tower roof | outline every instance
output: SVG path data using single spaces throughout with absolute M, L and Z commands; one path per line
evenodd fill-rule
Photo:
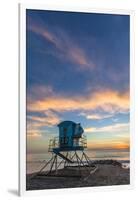
M 72 121 L 64 121 L 60 122 L 57 126 L 69 125 L 70 124 L 76 125 L 76 123 Z

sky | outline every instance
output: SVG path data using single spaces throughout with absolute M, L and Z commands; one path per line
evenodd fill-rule
M 124 150 L 129 150 L 129 138 L 130 134 L 129 129 L 129 55 L 129 15 L 104 14 L 88 13 L 33 10 L 27 10 L 26 17 L 26 53 L 27 105 L 27 154 L 40 153 L 45 153 L 48 147 L 49 139 L 58 136 L 58 129 L 57 124 L 62 121 L 66 120 L 70 120 L 81 124 L 87 137 L 87 145 L 89 150 L 103 150 L 107 149 Z

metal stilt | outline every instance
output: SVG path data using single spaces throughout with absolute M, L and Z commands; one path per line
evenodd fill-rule
M 57 174 L 59 177 L 58 170 L 62 163 L 63 165 L 64 168 L 69 167 L 73 167 L 74 165 L 72 164 L 75 164 L 75 169 L 78 166 L 78 170 L 79 174 L 77 175 L 81 176 L 82 175 L 82 171 L 81 167 L 85 167 L 85 168 L 89 173 L 90 169 L 86 166 L 92 166 L 90 164 L 90 160 L 88 156 L 84 153 L 84 151 L 83 150 L 81 155 L 78 155 L 77 151 L 73 151 L 75 152 L 72 155 L 71 153 L 73 152 L 68 152 L 65 154 L 63 154 L 64 156 L 60 162 L 58 164 L 58 159 L 60 156 L 58 154 L 54 153 L 52 153 L 52 158 L 42 167 L 38 173 L 36 173 L 34 177 L 38 175 L 47 175 L 45 176 L 54 175 L 56 176 Z M 46 173 L 42 173 L 43 170 L 47 168 L 46 167 L 50 164 L 50 169 L 45 171 L 47 172 Z M 70 160 L 71 162 L 71 163 L 69 162 Z M 66 159 L 63 158 L 65 157 Z M 86 164 L 87 162 L 87 165 Z M 77 166 L 76 165 L 77 163 Z

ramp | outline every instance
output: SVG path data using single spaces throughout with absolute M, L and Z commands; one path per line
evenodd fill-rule
M 66 157 L 57 150 L 55 149 L 53 149 L 53 152 L 57 155 L 64 159 L 65 160 L 70 163 L 73 163 L 73 161 Z

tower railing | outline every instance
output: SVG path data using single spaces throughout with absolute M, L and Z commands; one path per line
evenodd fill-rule
M 48 151 L 51 152 L 52 152 L 53 148 L 59 148 L 59 137 L 54 137 L 54 138 L 49 140 L 49 146 Z
M 80 147 L 87 148 L 87 139 L 85 135 L 84 134 L 81 138 L 77 138 L 77 140 L 74 136 L 72 139 L 73 143 L 73 147 Z M 60 148 L 60 140 L 61 140 L 63 140 L 61 139 L 65 137 L 61 137 L 60 138 L 59 140 L 59 137 L 53 137 L 55 138 L 51 139 L 50 138 L 48 151 L 51 152 L 52 152 L 54 148 Z M 68 137 L 66 137 L 66 139 L 68 142 L 70 138 Z

